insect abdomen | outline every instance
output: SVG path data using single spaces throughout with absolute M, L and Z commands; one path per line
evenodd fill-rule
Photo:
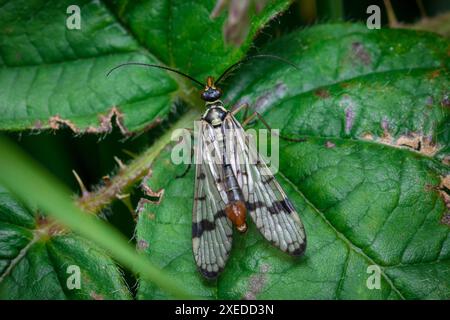
M 243 232 L 247 231 L 246 216 L 247 210 L 244 199 L 242 191 L 237 181 L 230 164 L 224 164 L 225 186 L 227 195 L 229 202 L 225 208 L 225 212 L 227 216 L 233 223 L 236 227 L 238 231 Z

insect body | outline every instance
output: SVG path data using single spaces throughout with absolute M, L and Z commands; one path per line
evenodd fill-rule
M 274 245 L 292 256 L 300 256 L 306 249 L 306 237 L 303 225 L 299 218 L 298 214 L 260 155 L 252 146 L 240 123 L 236 119 L 233 112 L 226 110 L 220 99 L 222 92 L 215 85 L 212 77 L 208 77 L 205 87 L 201 94 L 207 108 L 201 119 L 197 138 L 195 188 L 192 231 L 193 251 L 196 264 L 203 275 L 211 279 L 216 278 L 226 265 L 232 245 L 233 225 L 240 232 L 244 233 L 247 229 L 247 215 L 248 213 L 263 236 Z M 118 68 L 128 65 L 136 65 L 164 69 L 181 75 L 203 87 L 202 83 L 194 78 L 175 69 L 164 66 L 137 62 L 128 62 L 115 67 L 109 71 L 108 75 Z M 238 66 L 252 58 L 269 58 L 281 61 L 298 68 L 288 61 L 276 56 L 266 55 L 255 55 L 247 58 L 231 66 L 218 78 L 217 83 Z
M 224 268 L 232 246 L 233 224 L 239 232 L 247 231 L 246 216 L 248 212 L 264 237 L 283 251 L 294 256 L 299 256 L 304 252 L 306 245 L 306 238 L 303 226 L 294 208 L 262 159 L 252 147 L 246 134 L 232 112 L 226 110 L 219 99 L 221 94 L 220 90 L 214 86 L 213 79 L 209 77 L 202 96 L 207 108 L 201 120 L 197 138 L 195 191 L 193 213 L 193 251 L 196 264 L 203 275 L 208 278 L 215 278 Z M 251 158 L 256 160 L 252 164 Z

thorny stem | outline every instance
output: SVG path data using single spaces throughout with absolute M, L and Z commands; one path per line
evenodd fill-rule
M 200 118 L 200 111 L 192 109 L 179 119 L 174 126 L 156 141 L 150 148 L 133 160 L 124 167 L 119 169 L 118 173 L 113 177 L 103 186 L 94 191 L 85 193 L 76 199 L 76 203 L 82 210 L 93 213 L 98 213 L 116 199 L 119 199 L 121 194 L 149 173 L 149 171 L 155 159 L 160 153 L 171 141 L 171 135 L 173 130 L 179 128 L 187 128 L 192 126 L 194 120 Z

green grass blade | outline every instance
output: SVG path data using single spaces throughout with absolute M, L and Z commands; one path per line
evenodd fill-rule
M 93 241 L 106 250 L 122 265 L 150 281 L 177 298 L 194 298 L 179 286 L 180 281 L 160 270 L 150 263 L 145 256 L 139 255 L 123 236 L 116 230 L 94 216 L 85 213 L 75 206 L 71 198 L 71 194 L 68 188 L 28 157 L 20 150 L 6 139 L 0 136 L 0 183 L 14 193 L 26 203 L 35 205 L 72 230 Z

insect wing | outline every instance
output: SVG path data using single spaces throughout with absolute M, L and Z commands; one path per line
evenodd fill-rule
M 249 212 L 258 229 L 265 238 L 283 251 L 291 255 L 298 256 L 302 254 L 306 247 L 306 237 L 303 225 L 296 211 L 288 198 L 261 157 L 238 121 L 231 114 L 226 120 L 228 127 L 233 128 L 235 139 L 235 159 L 233 164 L 236 168 L 235 173 L 237 177 L 244 194 Z M 243 156 L 245 160 L 238 162 L 238 158 Z
M 212 128 L 206 121 L 200 121 L 198 128 L 198 135 L 196 147 L 196 163 L 195 189 L 193 213 L 192 237 L 194 258 L 199 269 L 204 276 L 208 278 L 213 278 L 217 277 L 224 267 L 228 259 L 232 244 L 232 222 L 226 217 L 224 209 L 225 207 L 223 186 L 220 182 L 221 172 L 220 167 L 214 160 L 210 150 L 220 150 L 219 142 L 211 130 Z

